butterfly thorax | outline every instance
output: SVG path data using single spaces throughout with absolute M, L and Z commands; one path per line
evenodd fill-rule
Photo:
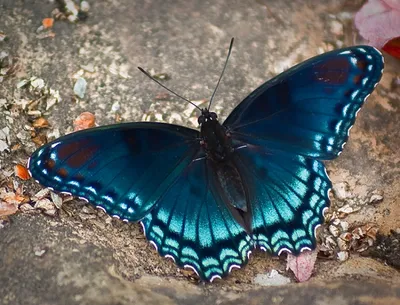
M 204 110 L 199 118 L 199 122 L 201 125 L 201 144 L 206 154 L 207 161 L 214 170 L 217 180 L 217 184 L 223 201 L 230 207 L 232 214 L 240 225 L 241 224 L 250 234 L 250 211 L 245 189 L 241 176 L 233 160 L 233 155 L 234 151 L 231 138 L 226 128 L 220 124 L 215 113 Z
M 201 139 L 201 144 L 208 158 L 216 162 L 223 162 L 233 151 L 231 138 L 227 132 L 226 128 L 219 123 L 217 116 L 214 112 L 210 112 L 205 108 L 198 120 L 201 125 L 201 129 L 200 133 Z

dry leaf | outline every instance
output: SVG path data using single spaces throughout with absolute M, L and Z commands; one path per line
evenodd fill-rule
M 86 129 L 91 128 L 95 126 L 95 117 L 92 113 L 88 112 L 83 112 L 76 118 L 73 124 L 74 126 L 74 131 L 77 131 Z
M 42 128 L 49 127 L 49 123 L 48 122 L 45 118 L 41 117 L 33 121 L 33 127 L 38 128 Z
M 23 180 L 27 180 L 30 179 L 30 175 L 29 172 L 26 167 L 20 164 L 16 164 L 18 165 L 15 165 L 14 170 L 16 176 Z
M 44 18 L 42 21 L 43 28 L 46 29 L 47 29 L 52 27 L 54 23 L 54 19 L 52 18 Z

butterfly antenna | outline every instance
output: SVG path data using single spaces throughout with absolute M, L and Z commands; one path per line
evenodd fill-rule
M 214 97 L 218 88 L 223 75 L 227 66 L 228 61 L 231 54 L 231 51 L 233 46 L 234 38 L 232 38 L 230 44 L 229 50 L 228 53 L 223 69 L 216 86 L 212 95 L 210 99 L 210 101 L 208 109 L 209 111 Z
M 138 68 L 139 70 L 152 80 L 165 89 L 176 96 L 186 101 L 195 107 L 200 111 L 202 111 L 200 107 L 199 107 L 191 101 L 184 97 L 176 93 L 170 89 L 168 88 L 153 77 L 146 71 L 143 68 L 139 67 Z

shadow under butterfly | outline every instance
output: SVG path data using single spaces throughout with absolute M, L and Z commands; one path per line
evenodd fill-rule
M 32 154 L 28 165 L 31 175 L 41 184 L 55 190 L 77 196 L 125 221 L 140 222 L 147 238 L 162 256 L 172 258 L 178 266 L 191 268 L 204 280 L 209 281 L 225 276 L 234 268 L 239 268 L 247 263 L 251 251 L 256 247 L 277 256 L 286 251 L 296 255 L 316 247 L 316 229 L 323 221 L 324 211 L 328 208 L 331 183 L 321 160 L 332 160 L 340 154 L 360 108 L 380 80 L 383 69 L 383 56 L 377 49 L 369 46 L 355 46 L 325 53 L 297 65 L 261 85 L 239 104 L 222 124 L 218 123 L 217 115 L 210 111 L 212 101 L 226 67 L 233 43 L 233 38 L 224 67 L 207 109 L 199 109 L 200 131 L 170 124 L 149 122 L 126 123 L 95 128 L 69 134 L 41 147 Z M 153 79 L 166 89 L 187 101 L 192 102 L 178 95 Z

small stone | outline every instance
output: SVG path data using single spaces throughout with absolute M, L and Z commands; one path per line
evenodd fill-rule
M 44 215 L 45 214 L 49 216 L 53 216 L 52 217 L 56 216 L 57 212 L 57 210 L 53 208 L 54 209 L 49 209 L 44 211 Z
M 31 80 L 30 85 L 35 89 L 40 90 L 44 88 L 45 87 L 45 83 L 43 79 L 37 78 L 33 78 L 35 79 Z
M 85 221 L 91 219 L 95 219 L 96 217 L 96 215 L 83 213 L 79 213 L 79 218 L 80 216 L 81 220 Z
M 333 191 L 336 198 L 340 200 L 343 200 L 354 197 L 352 196 L 354 195 L 350 192 L 350 188 L 347 182 L 341 182 L 334 185 L 333 186 Z
M 0 152 L 3 152 L 9 149 L 9 147 L 7 143 L 5 141 L 1 140 L 0 141 Z
M 289 278 L 285 277 L 278 272 L 277 270 L 272 269 L 270 273 L 266 274 L 257 274 L 253 281 L 255 282 L 253 283 L 263 286 L 279 286 L 288 284 L 291 282 Z
M 1 51 L 0 54 L 0 61 L 2 61 L 9 56 L 9 53 L 6 51 Z
M 90 8 L 90 4 L 86 1 L 82 1 L 80 4 L 80 9 L 82 12 L 86 12 L 86 13 L 88 12 Z
M 35 256 L 42 257 L 46 252 L 46 250 L 44 249 L 40 249 L 42 250 L 37 250 L 34 252 Z
M 94 73 L 95 71 L 95 69 L 94 64 L 90 63 L 86 65 L 81 65 L 80 67 L 84 70 L 90 73 Z
M 21 81 L 17 83 L 16 88 L 19 89 L 26 86 L 28 84 L 29 84 L 30 81 L 28 79 L 25 79 L 21 80 Z
M 373 194 L 370 198 L 369 200 L 369 204 L 375 204 L 381 202 L 383 200 L 383 196 L 380 194 Z
M 342 208 L 338 209 L 338 212 L 345 213 L 345 214 L 349 214 L 354 212 L 354 209 L 347 204 L 348 205 L 343 206 Z
M 346 251 L 350 249 L 350 242 L 352 239 L 352 234 L 348 233 L 342 233 L 337 240 L 337 242 L 338 246 L 341 251 Z
M 34 201 L 37 201 L 44 198 L 50 193 L 50 189 L 46 188 L 44 189 L 43 189 L 35 194 L 32 198 Z
M 85 79 L 81 77 L 79 77 L 76 82 L 73 89 L 75 94 L 80 98 L 83 99 L 86 91 L 87 83 Z
M 82 209 L 82 212 L 86 214 L 94 214 L 95 212 L 94 210 L 86 206 L 85 205 Z
M 347 232 L 349 228 L 349 223 L 345 221 L 341 221 L 340 224 L 340 226 L 343 232 Z
M 62 197 L 57 194 L 53 192 L 50 192 L 50 195 L 53 202 L 57 209 L 60 209 L 62 205 L 63 202 Z
M 337 243 L 333 237 L 331 236 L 327 236 L 325 240 L 325 244 L 328 249 L 332 249 L 336 248 L 337 244 Z
M 45 198 L 44 198 L 37 201 L 34 206 L 35 209 L 41 209 L 45 211 L 52 210 L 54 210 L 54 206 L 52 202 L 49 199 Z
M 341 220 L 337 218 L 336 218 L 332 220 L 332 224 L 336 226 L 338 226 L 341 222 Z
M 34 207 L 31 205 L 27 203 L 25 204 L 23 204 L 19 206 L 19 209 L 24 212 L 29 212 L 34 210 Z
M 334 237 L 338 237 L 340 233 L 339 229 L 335 226 L 334 225 L 330 225 L 329 227 L 329 231 Z
M 0 42 L 4 42 L 2 41 L 6 40 L 7 37 L 5 33 L 1 31 L 0 32 Z
M 332 20 L 330 26 L 331 31 L 334 35 L 338 36 L 342 36 L 343 34 L 343 24 L 336 20 Z
M 349 252 L 347 251 L 341 251 L 337 253 L 337 257 L 339 261 L 346 261 L 349 257 Z
M 111 112 L 118 112 L 116 111 L 120 110 L 120 105 L 118 101 L 113 103 L 111 108 Z

